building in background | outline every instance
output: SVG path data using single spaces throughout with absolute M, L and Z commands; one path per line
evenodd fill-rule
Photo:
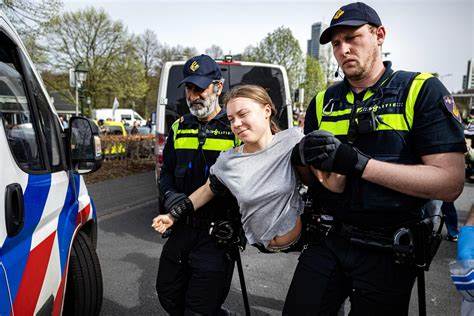
M 319 43 L 319 39 L 321 34 L 328 26 L 322 22 L 318 22 L 311 25 L 311 39 L 308 40 L 307 54 L 312 57 L 317 59 L 320 60 L 322 56 L 320 55 L 322 54 L 324 50 L 324 46 Z
M 470 90 L 474 89 L 474 59 L 470 59 L 472 60 L 468 60 L 467 68 L 467 72 L 466 75 L 463 76 L 463 87 L 462 85 L 463 90 Z
M 307 47 L 307 55 L 318 60 L 320 64 L 322 70 L 328 80 L 333 80 L 333 77 L 336 66 L 332 53 L 332 48 L 330 44 L 320 45 L 319 40 L 320 36 L 324 30 L 329 26 L 321 22 L 317 22 L 311 25 L 311 39 L 308 40 Z

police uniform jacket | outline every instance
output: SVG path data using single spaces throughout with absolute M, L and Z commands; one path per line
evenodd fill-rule
M 194 116 L 190 114 L 186 114 L 176 121 L 171 127 L 163 153 L 163 163 L 160 174 L 160 190 L 162 194 L 171 191 L 183 193 L 188 196 L 201 186 L 206 183 L 209 175 L 209 169 L 215 162 L 221 151 L 234 147 L 238 142 L 231 130 L 230 125 L 225 111 L 223 108 L 215 117 L 208 122 L 201 122 Z M 222 219 L 224 214 L 223 209 L 229 207 L 229 201 L 224 201 L 218 197 L 216 197 L 192 215 L 199 217 L 217 219 Z
M 349 83 L 345 80 L 317 94 L 308 107 L 305 125 L 305 134 L 317 129 L 326 130 L 334 134 L 342 143 L 351 143 L 363 153 L 381 161 L 403 164 L 421 164 L 421 156 L 449 152 L 462 152 L 466 150 L 462 126 L 453 98 L 438 79 L 427 73 L 417 73 L 401 71 L 393 72 L 390 62 L 384 62 L 386 69 L 383 75 L 375 85 L 356 95 L 351 89 Z M 427 200 L 410 196 L 364 180 L 359 177 L 348 176 L 345 191 L 340 194 L 333 193 L 318 185 L 315 189 L 315 199 L 322 210 L 333 215 L 336 220 L 359 226 L 372 227 L 376 226 L 394 227 L 417 220 L 422 217 L 422 207 Z M 370 122 L 358 119 L 364 116 L 372 119 L 373 129 L 367 128 Z

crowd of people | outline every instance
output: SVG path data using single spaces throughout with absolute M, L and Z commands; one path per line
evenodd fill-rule
M 433 222 L 423 214 L 425 205 L 429 200 L 444 200 L 443 212 L 452 212 L 453 203 L 461 193 L 464 185 L 464 154 L 467 150 L 461 120 L 452 96 L 437 78 L 428 73 L 394 71 L 390 62 L 382 60 L 382 46 L 386 37 L 386 31 L 377 12 L 365 3 L 356 2 L 341 7 L 334 15 L 328 28 L 321 34 L 320 44 L 330 43 L 344 80 L 318 93 L 309 105 L 303 122 L 295 116 L 295 128 L 281 131 L 274 121 L 275 108 L 267 92 L 260 87 L 248 85 L 233 86 L 224 97 L 224 108 L 218 102 L 224 83 L 219 67 L 210 56 L 202 55 L 188 59 L 183 69 L 186 100 L 190 111 L 172 125 L 164 150 L 159 186 L 161 199 L 160 214 L 152 220 L 152 228 L 167 237 L 160 259 L 156 287 L 161 306 L 171 315 L 230 315 L 222 306 L 228 293 L 236 258 L 230 247 L 244 236 L 249 243 L 263 252 L 302 251 L 283 308 L 283 315 L 337 315 L 346 299 L 350 297 L 351 315 L 407 315 L 411 292 L 416 278 L 420 279 L 433 258 L 435 245 L 439 240 L 433 237 Z M 474 231 L 467 226 L 459 232 L 459 259 L 474 259 Z M 302 183 L 307 187 L 312 210 L 306 210 L 298 189 Z M 458 233 L 449 231 L 453 239 Z

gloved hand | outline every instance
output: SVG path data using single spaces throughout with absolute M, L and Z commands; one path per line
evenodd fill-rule
M 184 200 L 188 196 L 185 194 L 172 191 L 167 191 L 164 195 L 164 208 L 167 214 L 168 213 L 169 213 L 172 207 L 173 207 Z
M 474 226 L 465 226 L 461 228 L 459 235 L 458 244 L 457 259 L 458 261 L 467 260 L 474 260 Z
M 217 196 L 222 197 L 228 197 L 232 196 L 232 194 L 229 190 L 215 175 L 211 174 L 209 177 L 210 183 L 210 188 L 213 193 Z
M 169 214 L 170 215 L 177 221 L 182 218 L 194 212 L 194 207 L 191 200 L 187 197 L 185 197 L 182 201 L 176 204 L 170 209 Z
M 299 143 L 299 153 L 302 164 L 310 164 L 317 169 L 325 171 L 333 172 L 344 175 L 354 175 L 361 176 L 370 158 L 369 156 L 365 155 L 350 145 L 341 143 L 333 134 L 323 130 L 316 130 L 305 136 Z

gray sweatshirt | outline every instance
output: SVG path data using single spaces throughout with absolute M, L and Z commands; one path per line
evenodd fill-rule
M 237 199 L 242 217 L 242 222 L 246 237 L 250 244 L 261 243 L 266 247 L 274 237 L 284 235 L 294 228 L 297 218 L 303 211 L 303 201 L 297 190 L 298 181 L 295 170 L 292 166 L 290 160 L 292 148 L 304 135 L 296 129 L 291 128 L 275 134 L 268 147 L 255 153 L 243 153 L 242 150 L 230 149 L 221 153 L 216 162 L 210 169 L 210 173 L 215 175 L 232 193 Z

